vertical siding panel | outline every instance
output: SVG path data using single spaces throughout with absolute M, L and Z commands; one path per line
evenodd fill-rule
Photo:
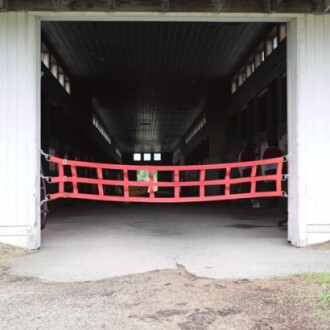
M 28 60 L 26 64 L 28 69 L 27 73 L 26 88 L 26 99 L 28 100 L 29 108 L 24 110 L 27 125 L 29 129 L 26 138 L 29 145 L 34 147 L 32 153 L 30 148 L 25 148 L 25 158 L 28 161 L 24 164 L 27 172 L 33 174 L 27 179 L 28 190 L 34 192 L 29 197 L 28 203 L 29 223 L 30 227 L 35 227 L 38 229 L 34 233 L 36 241 L 40 244 L 40 158 L 40 102 L 41 97 L 40 92 L 41 55 L 40 45 L 41 31 L 40 20 L 31 16 L 27 16 L 27 47 L 26 52 Z
M 324 30 L 326 17 L 318 14 L 314 19 L 313 26 L 309 26 L 310 30 L 314 29 L 314 33 L 309 38 L 309 42 L 314 50 L 311 59 L 314 65 L 308 69 L 313 78 L 310 82 L 308 92 L 310 96 L 309 111 L 309 116 L 308 120 L 310 128 L 309 133 L 309 144 L 308 149 L 310 154 L 309 163 L 312 173 L 310 173 L 308 178 L 309 196 L 310 204 L 308 208 L 308 225 L 330 224 L 330 216 L 327 216 L 328 212 L 327 201 L 328 189 L 330 184 L 329 175 L 329 159 L 328 152 L 324 151 L 328 148 L 329 132 L 330 125 L 327 107 L 325 101 L 326 95 L 330 95 L 326 91 L 326 69 L 329 64 L 329 57 L 326 56 L 326 48 L 330 47 L 324 43 L 324 36 L 328 32 Z
M 1 111 L 0 170 L 1 187 L 0 192 L 0 241 L 32 248 L 40 247 L 40 234 L 38 214 L 39 193 L 38 172 L 39 140 L 40 130 L 38 126 L 39 122 L 39 102 L 37 97 L 40 63 L 39 45 L 40 27 L 39 21 L 35 17 L 23 12 L 15 13 L 0 13 L 0 49 L 5 51 L 0 52 L 0 107 Z
M 1 115 L 0 126 L 0 150 L 1 154 L 0 161 L 0 181 L 4 188 L 0 190 L 0 208 L 2 212 L 3 217 L 0 217 L 0 225 L 5 225 L 9 216 L 8 211 L 7 205 L 7 200 L 5 197 L 7 193 L 6 189 L 8 186 L 8 179 L 6 173 L 7 156 L 8 136 L 8 103 L 6 90 L 7 88 L 7 79 L 8 71 L 7 64 L 8 54 L 7 50 L 8 28 L 8 15 L 6 14 L 0 13 L 0 49 L 2 50 L 1 54 L 0 67 L 0 98 L 1 102 L 0 111 Z
M 27 42 L 27 16 L 23 13 L 17 13 L 17 32 L 16 34 L 17 38 L 16 53 L 15 66 L 17 71 L 16 78 L 16 84 L 20 87 L 15 89 L 15 100 L 17 109 L 16 111 L 17 115 L 16 120 L 15 134 L 17 141 L 15 145 L 16 149 L 16 153 L 15 174 L 16 200 L 19 200 L 22 206 L 23 207 L 17 210 L 16 219 L 16 225 L 22 226 L 26 225 L 26 216 L 28 208 L 28 198 L 21 202 L 21 197 L 27 189 L 26 182 L 26 161 L 20 161 L 20 159 L 25 159 L 25 150 L 26 146 L 18 141 L 18 138 L 26 134 L 28 129 L 27 124 L 27 114 L 29 114 L 28 107 L 29 104 L 26 91 L 27 76 L 28 68 L 28 55 L 27 51 L 29 46 Z M 29 116 L 33 116 L 31 112 Z
M 330 115 L 328 98 L 330 93 L 329 81 L 330 71 L 329 67 L 330 51 L 330 15 L 319 15 L 309 14 L 297 18 L 295 22 L 290 23 L 288 50 L 288 76 L 289 96 L 288 119 L 290 151 L 291 157 L 289 167 L 290 178 L 289 185 L 289 238 L 294 245 L 302 246 L 309 244 L 330 240 L 330 216 L 328 211 L 330 179 L 329 172 L 330 163 L 329 146 L 329 139 Z
M 7 160 L 7 172 L 6 172 L 8 183 L 8 202 L 9 216 L 6 225 L 11 226 L 17 226 L 17 214 L 16 216 L 17 205 L 15 205 L 16 197 L 16 179 L 15 175 L 16 145 L 16 136 L 15 131 L 17 118 L 16 99 L 16 79 L 17 75 L 16 60 L 17 38 L 17 22 L 16 20 L 17 14 L 13 12 L 8 14 L 9 18 L 8 21 L 8 43 L 6 47 L 8 51 L 7 65 L 8 69 L 7 77 L 8 87 L 7 91 L 8 101 L 8 132 L 7 130 L 8 138 L 8 142 L 6 158 Z

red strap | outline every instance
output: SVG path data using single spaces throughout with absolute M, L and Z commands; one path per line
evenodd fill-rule
M 202 165 L 166 166 L 147 166 L 93 163 L 71 160 L 65 160 L 57 157 L 51 156 L 50 161 L 58 164 L 58 177 L 51 177 L 51 183 L 58 184 L 58 192 L 50 195 L 52 200 L 63 197 L 107 201 L 162 203 L 195 202 L 224 200 L 248 198 L 271 197 L 275 197 L 282 196 L 282 181 L 283 157 L 246 162 Z M 138 171 L 140 170 L 148 171 L 149 175 L 149 181 L 130 181 L 128 175 L 128 171 Z M 164 171 L 173 173 L 173 182 L 159 182 L 154 181 L 154 171 L 160 172 Z M 276 173 L 271 175 L 258 175 L 257 170 L 258 166 L 268 165 L 270 164 L 277 164 Z M 231 178 L 233 169 L 238 169 L 241 167 L 251 167 L 251 176 L 247 177 Z M 199 187 L 199 192 L 198 196 L 188 197 L 180 196 L 180 189 L 183 187 Z M 119 170 L 122 174 L 122 179 L 118 180 L 111 180 L 103 178 L 103 170 Z M 156 191 L 155 187 L 172 187 L 174 190 L 174 197 L 158 197 Z M 87 169 L 95 169 L 98 178 L 93 178 L 79 177 L 77 173 L 77 167 Z M 109 195 L 105 194 L 104 185 L 111 186 L 118 186 L 123 188 L 123 195 L 119 196 Z M 131 196 L 129 187 L 149 187 L 149 192 L 148 196 Z M 257 191 L 257 182 L 270 181 L 275 182 L 275 190 L 263 191 Z M 224 171 L 225 175 L 224 179 L 206 180 L 208 170 L 213 170 Z M 224 186 L 224 192 L 217 195 L 207 196 L 204 189 L 209 186 Z M 79 189 L 78 184 L 97 185 L 99 191 L 90 194 L 82 193 Z M 200 178 L 193 181 L 180 181 L 180 172 L 192 171 L 195 177 Z M 250 190 L 244 193 L 236 191 L 232 192 L 232 185 L 238 185 L 243 183 L 250 183 Z M 71 167 L 71 176 L 64 176 L 64 165 Z M 64 181 L 72 184 L 72 189 L 70 190 L 64 185 Z

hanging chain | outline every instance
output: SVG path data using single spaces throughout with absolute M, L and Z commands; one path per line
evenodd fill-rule
M 41 149 L 40 152 L 42 156 L 45 156 L 43 157 L 47 160 L 46 161 L 50 162 L 50 155 L 46 153 Z

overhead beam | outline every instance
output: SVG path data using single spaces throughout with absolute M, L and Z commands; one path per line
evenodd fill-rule
M 171 8 L 170 0 L 158 0 L 158 5 L 151 6 L 152 1 L 144 1 L 110 0 L 37 0 L 33 1 L 15 0 L 0 0 L 0 10 L 21 11 L 32 10 L 43 11 L 88 11 L 121 10 L 126 11 L 133 7 L 136 11 L 140 7 L 142 11 L 146 11 L 149 7 L 156 11 L 159 10 L 165 12 L 172 10 L 176 11 L 177 7 L 179 12 L 183 9 L 190 12 L 198 11 L 209 12 L 214 11 L 223 12 L 225 7 L 227 12 L 236 12 L 238 7 L 242 12 L 251 10 L 252 3 L 256 12 L 273 12 L 277 11 L 286 12 L 286 7 L 289 12 L 314 12 L 321 13 L 330 11 L 330 0 L 310 0 L 301 2 L 290 0 L 268 0 L 256 1 L 247 2 L 243 0 L 235 1 L 235 5 L 231 5 L 230 0 L 203 0 L 209 5 L 200 7 L 202 0 L 189 2 L 187 1 L 177 1 L 175 7 Z

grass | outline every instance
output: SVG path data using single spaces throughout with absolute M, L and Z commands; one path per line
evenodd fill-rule
M 325 272 L 321 273 L 304 273 L 301 275 L 307 278 L 309 282 L 323 286 L 325 286 L 330 285 L 330 272 Z
M 329 311 L 330 303 L 330 272 L 324 272 L 322 273 L 304 273 L 299 275 L 306 278 L 309 284 L 314 286 L 314 288 L 310 287 L 306 287 L 306 290 L 300 291 L 298 294 L 298 298 L 317 302 L 324 306 L 328 312 Z M 328 313 L 324 310 L 317 309 L 316 312 L 316 316 L 319 318 L 323 318 L 327 317 Z

